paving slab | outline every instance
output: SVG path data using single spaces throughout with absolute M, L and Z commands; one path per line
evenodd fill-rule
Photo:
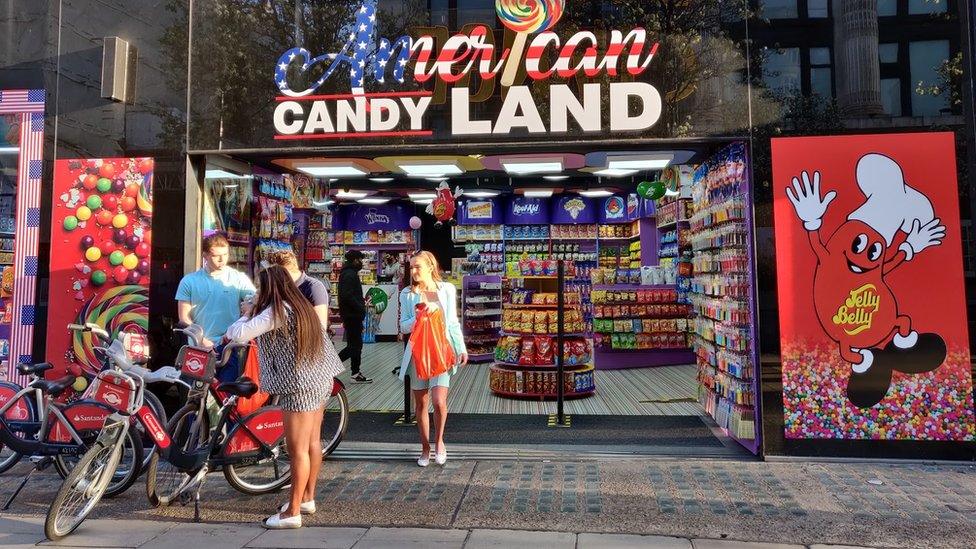
M 477 529 L 472 531 L 465 545 L 465 549 L 478 549 L 524 547 L 531 547 L 535 549 L 575 549 L 577 538 L 575 533 L 510 530 L 485 530 Z
M 664 536 L 652 536 L 621 534 L 607 534 L 579 533 L 577 541 L 577 549 L 693 549 L 690 539 Z
M 191 523 L 180 525 L 139 546 L 139 549 L 183 549 L 199 547 L 210 549 L 239 549 L 266 531 L 263 527 L 236 523 L 207 524 Z
M 64 546 L 136 548 L 175 528 L 182 527 L 177 524 L 152 521 L 99 519 L 90 519 L 83 522 L 73 534 L 57 542 L 53 542 L 49 540 L 43 541 L 38 545 Z
M 692 539 L 692 545 L 694 549 L 806 549 L 801 545 L 749 542 L 730 540 L 700 539 Z
M 832 545 L 816 544 L 810 545 L 810 549 L 876 549 L 874 548 L 865 546 L 843 545 Z
M 45 518 L 36 516 L 20 515 L 5 514 L 0 516 L 0 532 L 8 534 L 29 534 L 42 533 L 44 525 Z
M 266 530 L 248 543 L 245 547 L 252 548 L 310 549 L 350 549 L 359 541 L 366 532 L 366 528 L 312 527 L 304 527 L 296 530 Z
M 18 547 L 34 547 L 37 543 L 46 539 L 43 534 L 36 533 L 32 534 L 26 533 L 0 533 L 0 547 L 7 549 Z
M 414 541 L 447 542 L 464 542 L 468 535 L 468 530 L 452 529 L 401 528 L 395 528 L 375 527 L 369 529 L 363 537 L 363 540 Z

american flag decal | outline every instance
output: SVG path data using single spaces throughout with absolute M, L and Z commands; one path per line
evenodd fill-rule
M 41 178 L 43 174 L 42 152 L 43 146 L 45 91 L 40 89 L 30 90 L 0 90 L 0 114 L 15 114 L 20 116 L 20 152 L 18 162 L 14 254 L 14 285 L 10 347 L 6 375 L 7 379 L 24 385 L 29 381 L 28 377 L 19 375 L 16 370 L 16 364 L 33 362 L 32 347 L 34 333 L 37 263 L 39 232 Z

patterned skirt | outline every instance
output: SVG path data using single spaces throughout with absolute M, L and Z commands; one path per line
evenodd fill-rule
M 320 410 L 325 407 L 331 395 L 334 383 L 331 378 L 327 385 L 321 384 L 317 384 L 303 388 L 297 392 L 278 395 L 278 400 L 277 404 L 285 411 L 292 412 L 307 412 Z

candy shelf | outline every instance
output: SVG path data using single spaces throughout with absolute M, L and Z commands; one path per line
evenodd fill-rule
M 521 332 L 501 331 L 500 336 L 511 336 L 518 337 L 530 335 L 532 336 L 536 335 L 549 336 L 555 338 L 559 334 L 553 333 L 527 332 Z M 587 338 L 591 337 L 591 334 L 583 332 L 575 332 L 573 333 L 563 333 L 564 337 Z
M 469 352 L 469 362 L 478 363 L 489 362 L 494 358 L 493 349 L 498 340 L 500 323 L 499 319 L 502 315 L 501 277 L 496 275 L 467 275 L 462 278 L 462 326 L 464 330 L 465 342 Z
M 509 398 L 523 398 L 548 400 L 557 398 L 559 375 L 554 369 L 542 370 L 532 370 L 524 369 L 520 366 L 514 367 L 497 364 L 491 366 L 489 373 L 489 389 L 496 395 Z M 589 397 L 595 393 L 595 375 L 594 368 L 590 365 L 586 365 L 581 368 L 573 370 L 567 369 L 563 374 L 564 399 Z
M 512 363 L 495 360 L 493 364 L 515 369 L 532 370 L 553 370 L 557 368 L 557 364 L 524 364 Z M 575 365 L 564 365 L 564 371 L 578 371 L 590 368 L 592 364 L 579 364 Z

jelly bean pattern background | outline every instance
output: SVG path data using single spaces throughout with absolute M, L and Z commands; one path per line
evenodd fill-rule
M 794 439 L 909 440 L 976 441 L 965 293 L 954 134 L 944 133 L 796 138 L 773 139 L 773 183 L 785 436 Z M 823 325 L 828 304 L 818 303 L 814 293 L 815 276 L 832 277 L 824 263 L 818 263 L 815 237 L 827 244 L 831 235 L 846 225 L 861 222 L 856 211 L 864 211 L 867 197 L 858 183 L 860 161 L 884 156 L 901 168 L 905 183 L 926 197 L 945 232 L 936 243 L 913 255 L 900 250 L 910 229 L 899 227 L 896 212 L 879 223 L 898 230 L 878 231 L 893 236 L 878 263 L 886 265 L 882 295 L 895 300 L 899 317 L 910 317 L 911 331 L 919 333 L 919 343 L 943 345 L 938 353 L 896 348 L 897 331 L 872 346 L 873 362 L 858 365 L 849 350 L 842 356 L 836 333 L 827 334 L 831 326 Z M 804 224 L 785 190 L 804 172 L 820 174 L 819 196 L 837 193 L 822 215 L 819 237 Z M 873 398 L 864 399 L 854 388 L 864 377 L 873 375 Z M 855 279 L 847 272 L 830 279 Z M 935 364 L 920 364 L 937 355 Z

